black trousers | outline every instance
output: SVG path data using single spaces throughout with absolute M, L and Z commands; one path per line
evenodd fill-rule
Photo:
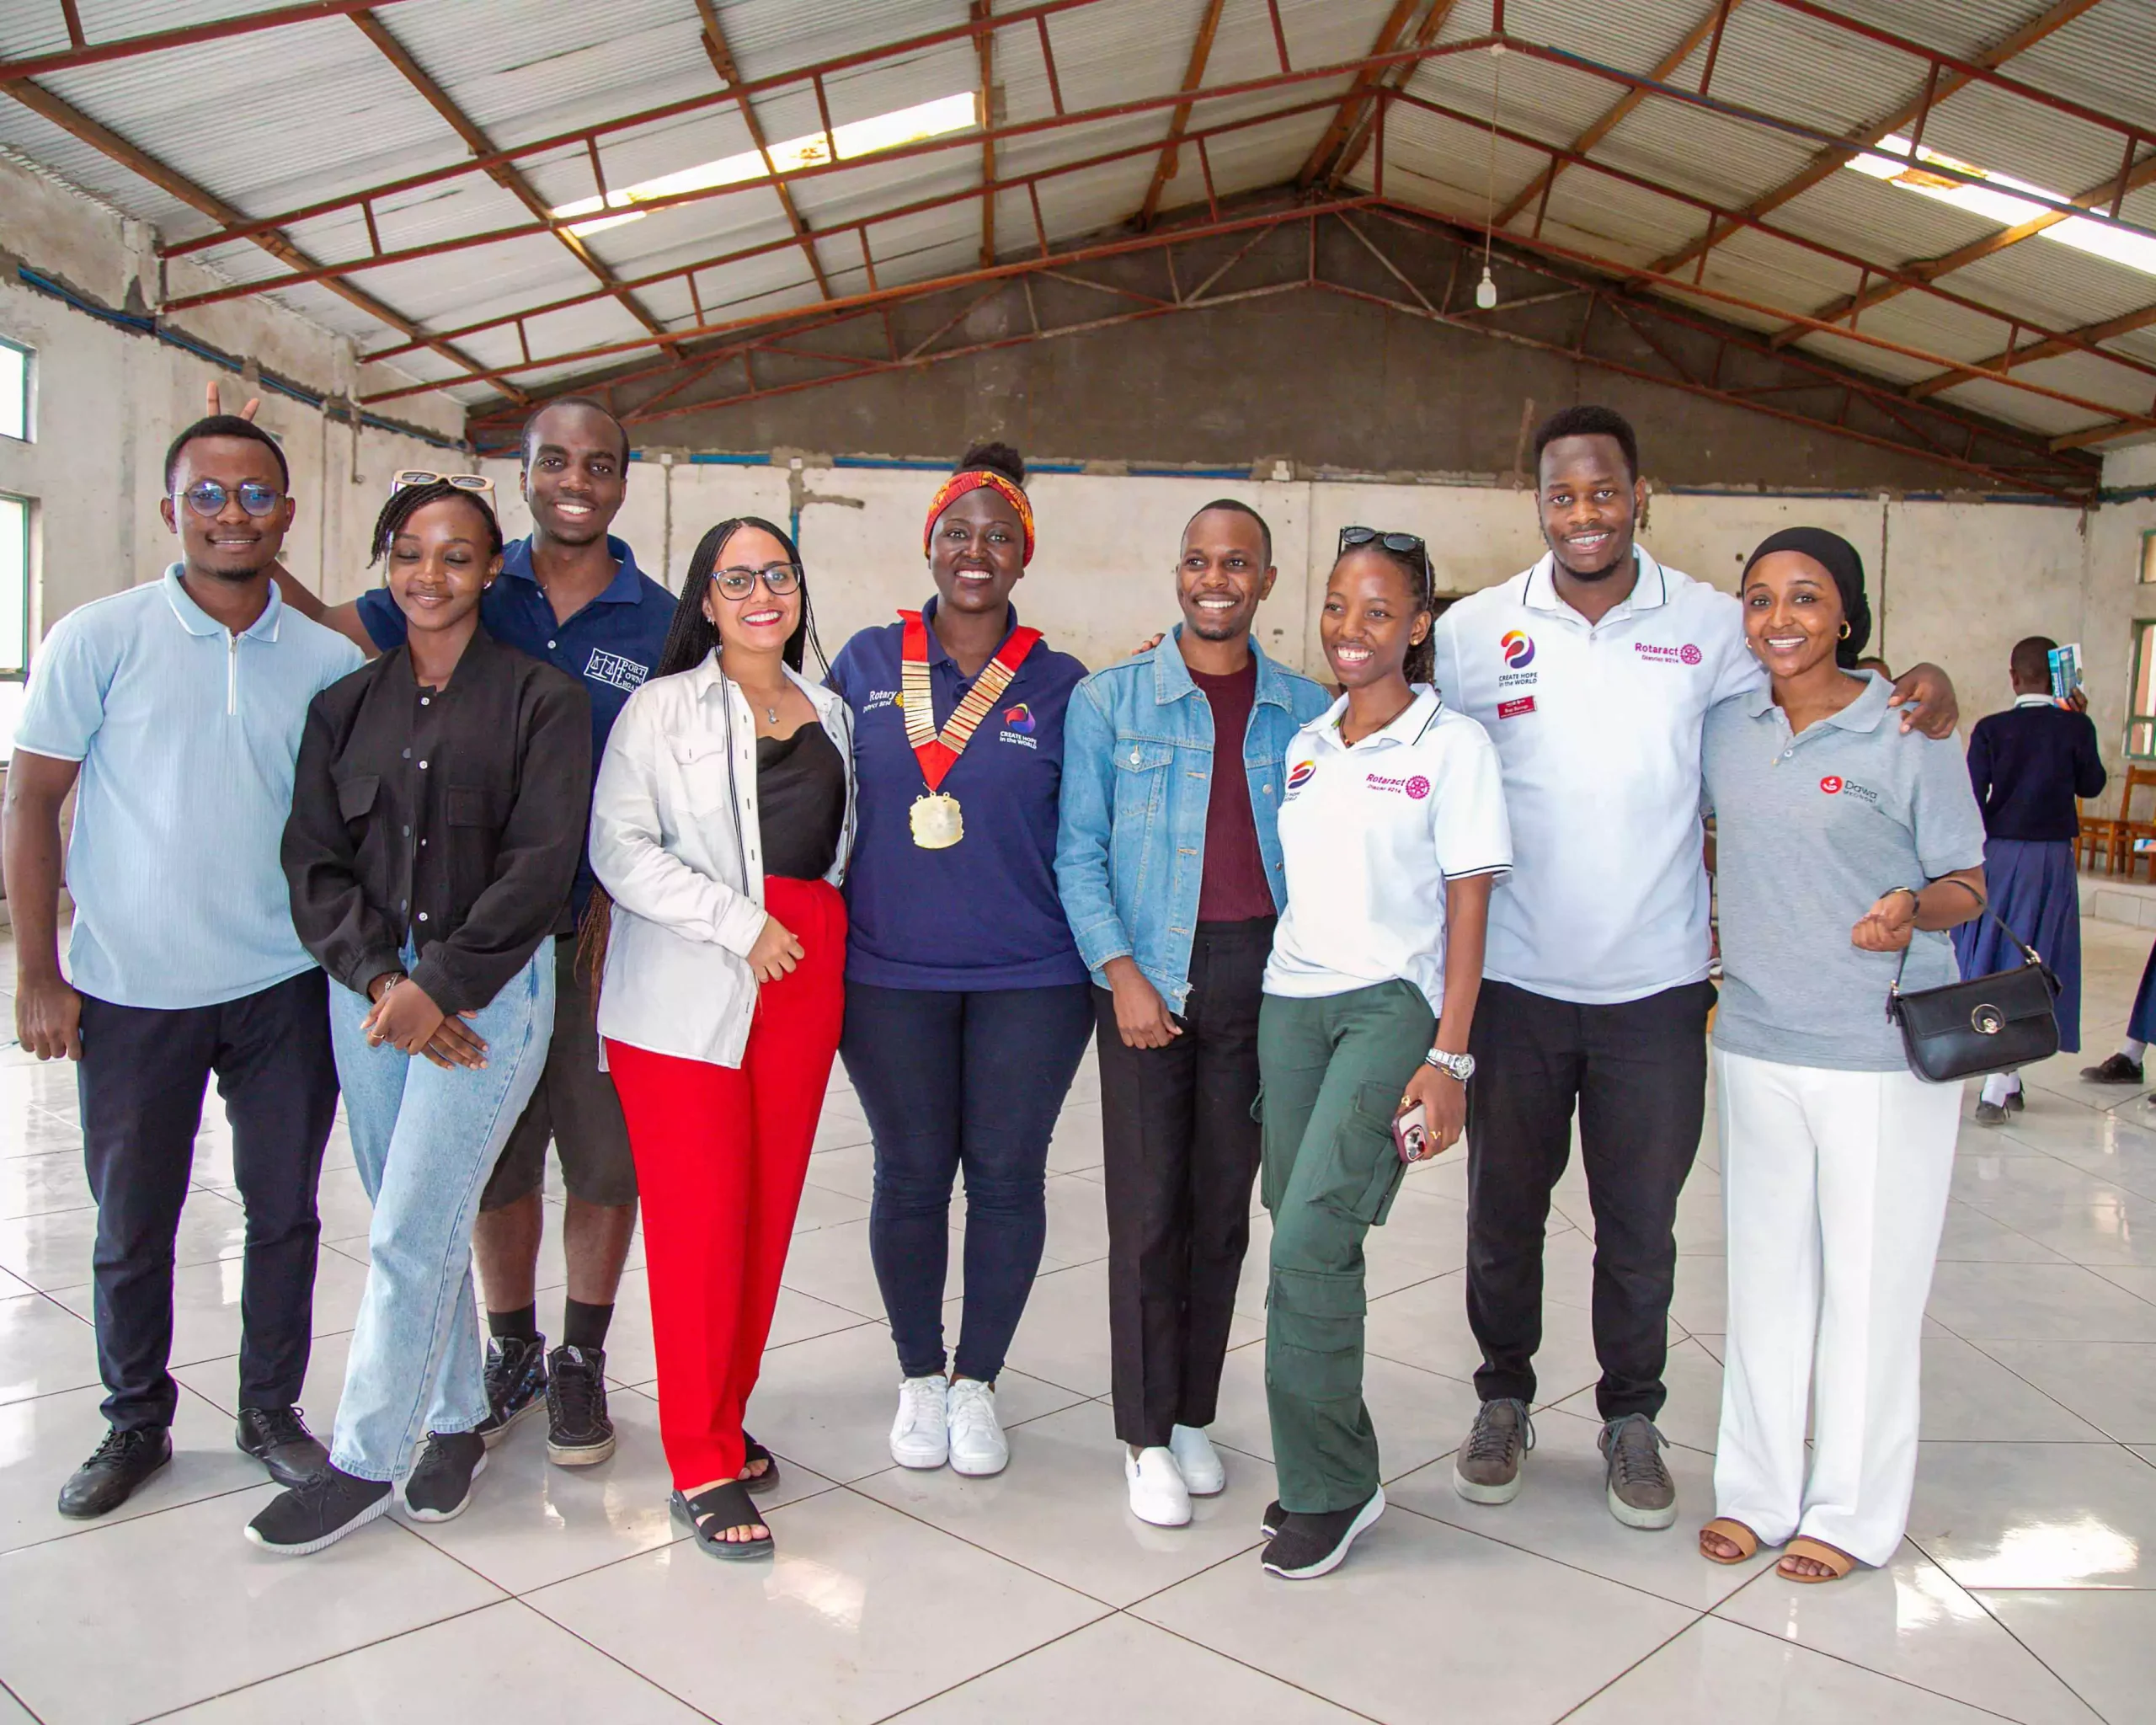
M 1181 1036 L 1159 1049 L 1131 1049 L 1120 1040 L 1110 991 L 1095 989 L 1110 1250 L 1110 1311 L 1115 1429 L 1126 1444 L 1166 1446 L 1176 1424 L 1203 1428 L 1213 1423 L 1236 1290 L 1248 1242 L 1251 1189 L 1260 1159 L 1261 1129 L 1251 1116 L 1259 1087 L 1257 1037 L 1262 977 L 1275 924 L 1270 918 L 1198 925 Z
M 1716 991 L 1705 981 L 1615 1005 L 1578 1005 L 1486 979 L 1470 1039 L 1477 1068 L 1469 1087 L 1468 1319 L 1485 1359 L 1475 1381 L 1482 1399 L 1535 1400 L 1533 1359 L 1541 1339 L 1544 1240 L 1552 1190 L 1567 1165 L 1575 1106 L 1596 1234 L 1591 1316 L 1601 1376 L 1596 1396 L 1603 1418 L 1660 1413 L 1676 1254 L 1673 1228 L 1678 1199 L 1694 1159 L 1703 1126 L 1706 1060 L 1705 1023 Z
M 214 1074 L 232 1130 L 235 1176 L 246 1210 L 239 1406 L 283 1407 L 297 1401 L 309 1359 L 318 1234 L 317 1188 L 339 1093 L 329 1033 L 326 977 L 318 969 L 231 1002 L 177 1011 L 128 1007 L 83 996 L 78 1085 L 88 1178 L 99 1211 L 94 1257 L 94 1316 L 106 1418 L 120 1429 L 170 1424 L 177 1405 L 177 1386 L 169 1374 L 176 1231 L 186 1196 L 207 1084 Z

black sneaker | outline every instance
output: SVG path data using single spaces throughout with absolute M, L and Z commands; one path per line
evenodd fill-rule
M 1381 1487 L 1358 1508 L 1315 1514 L 1289 1514 L 1263 1551 L 1262 1563 L 1265 1572 L 1288 1579 L 1314 1578 L 1331 1572 L 1344 1560 L 1353 1541 L 1381 1516 L 1387 1504 Z
M 122 1430 L 111 1429 L 91 1456 L 77 1468 L 63 1487 L 56 1503 L 59 1514 L 72 1519 L 93 1519 L 104 1514 L 123 1503 L 141 1485 L 169 1462 L 172 1452 L 168 1427 L 153 1426 Z
M 548 1448 L 550 1461 L 564 1466 L 589 1466 L 606 1461 L 616 1450 L 616 1435 L 608 1413 L 604 1376 L 605 1352 L 564 1343 L 547 1358 L 547 1399 L 549 1422 Z
M 472 1482 L 487 1471 L 487 1440 L 476 1432 L 428 1432 L 427 1443 L 404 1486 L 404 1511 L 415 1521 L 453 1521 L 472 1506 Z
M 490 1413 L 476 1429 L 488 1448 L 496 1446 L 511 1427 L 546 1405 L 548 1385 L 544 1336 L 529 1339 L 489 1338 L 484 1375 Z
M 328 1464 L 328 1451 L 306 1426 L 302 1409 L 296 1406 L 272 1408 L 242 1408 L 237 1418 L 236 1439 L 237 1448 L 261 1462 L 276 1483 L 296 1487 L 319 1474 Z
M 2143 1063 L 2130 1058 L 2122 1052 L 2115 1051 L 2100 1064 L 2080 1069 L 2079 1076 L 2084 1081 L 2107 1085 L 2140 1086 L 2144 1081 Z
M 2025 1108 L 2025 1098 L 2023 1091 L 2018 1088 L 2009 1093 L 2004 1105 L 2009 1113 L 2016 1114 L 2024 1112 Z
M 302 1556 L 321 1551 L 390 1509 L 393 1494 L 389 1482 L 360 1479 L 329 1465 L 320 1474 L 278 1496 L 248 1523 L 244 1534 L 252 1543 L 280 1555 Z
M 1263 1536 L 1269 1541 L 1278 1532 L 1287 1518 L 1287 1514 L 1278 1500 L 1273 1500 L 1267 1506 L 1261 1519 L 1261 1530 Z

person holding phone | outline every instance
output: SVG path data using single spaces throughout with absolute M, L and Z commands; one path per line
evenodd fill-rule
M 585 964 L 600 971 L 598 1033 L 627 1116 L 644 1210 L 663 1441 L 675 1486 L 670 1508 L 708 1555 L 731 1561 L 770 1557 L 774 1541 L 747 1495 L 779 1484 L 777 1463 L 744 1429 L 841 1026 L 846 917 L 840 891 L 852 834 L 851 727 L 845 702 L 803 677 L 804 649 L 815 644 L 807 587 L 797 546 L 772 522 L 752 517 L 726 521 L 705 534 L 694 552 L 658 674 L 632 697 L 612 731 L 595 791 L 590 853 L 600 884 L 584 928 Z
M 1265 1375 L 1280 1497 L 1266 1514 L 1265 1570 L 1290 1580 L 1327 1573 L 1384 1510 L 1377 1440 L 1362 1395 L 1365 1236 L 1385 1220 L 1407 1164 L 1447 1151 L 1465 1130 L 1469 1036 L 1480 989 L 1491 891 L 1512 865 L 1511 840 L 1497 752 L 1481 724 L 1447 707 L 1430 684 L 1433 614 L 1431 566 L 1419 538 L 1352 526 L 1343 530 L 1320 616 L 1321 643 L 1343 695 L 1290 741 L 1278 827 L 1288 893 L 1264 978 L 1258 1035 L 1262 1130 L 1262 1198 L 1273 1219 Z
M 353 1335 L 328 1468 L 266 1505 L 247 1526 L 250 1541 L 280 1555 L 307 1555 L 330 1546 L 390 1509 L 398 1482 L 408 1514 L 430 1522 L 461 1514 L 486 1457 L 480 1427 L 489 1413 L 472 1281 L 472 1231 L 483 1188 L 544 1067 L 554 1017 L 554 937 L 572 932 L 570 901 L 590 795 L 590 710 L 579 681 L 493 640 L 480 626 L 481 595 L 500 572 L 504 539 L 483 494 L 438 480 L 395 491 L 378 517 L 371 540 L 407 627 L 406 641 L 318 695 L 308 712 L 281 856 L 300 939 L 329 975 L 331 1037 L 358 1169 L 372 1205 L 367 1284 Z
M 1961 1086 L 1919 1078 L 1886 1007 L 1892 985 L 1914 991 L 1956 980 L 1955 955 L 1943 935 L 1984 908 L 1983 827 L 1957 747 L 1894 724 L 1886 680 L 1853 672 L 1870 628 L 1860 554 L 1836 534 L 1802 526 L 1770 535 L 1747 563 L 1740 594 L 1747 644 L 1771 681 L 1716 703 L 1703 731 L 1703 802 L 1714 815 L 1724 988 L 1712 1034 L 1729 1274 L 1727 1345 L 1715 1474 L 1716 1514 L 1699 1535 L 1704 1557 L 1733 1565 L 1766 1546 L 1785 1546 L 1779 1573 L 1798 1583 L 1826 1583 L 1892 1557 L 1906 1523 L 1918 1454 L 1920 1332 L 1953 1169 Z

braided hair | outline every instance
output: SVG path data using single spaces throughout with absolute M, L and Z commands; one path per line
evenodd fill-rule
M 370 537 L 371 567 L 387 556 L 394 542 L 419 510 L 446 499 L 462 500 L 478 511 L 483 521 L 490 558 L 501 555 L 505 544 L 496 513 L 483 494 L 438 480 L 398 489 L 387 499 L 377 516 Z

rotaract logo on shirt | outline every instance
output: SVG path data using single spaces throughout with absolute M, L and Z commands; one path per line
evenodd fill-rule
M 1513 670 L 1523 670 L 1533 662 L 1535 651 L 1531 638 L 1521 631 L 1508 631 L 1500 639 L 1501 652 L 1507 667 Z
M 1704 657 L 1697 644 L 1687 643 L 1678 646 L 1665 645 L 1635 641 L 1633 644 L 1636 654 L 1644 659 L 1653 662 L 1693 666 L 1700 665 Z
M 1314 759 L 1307 758 L 1291 766 L 1285 783 L 1284 799 L 1291 799 L 1309 783 L 1315 775 L 1316 764 Z
M 1038 745 L 1033 734 L 1036 729 L 1036 723 L 1027 703 L 1020 703 L 1005 710 L 1002 716 L 1002 727 L 998 740 L 1037 749 Z
M 1427 777 L 1418 775 L 1404 778 L 1398 777 L 1372 772 L 1366 774 L 1365 787 L 1383 793 L 1403 794 L 1412 800 L 1420 801 L 1428 796 L 1432 785 Z

